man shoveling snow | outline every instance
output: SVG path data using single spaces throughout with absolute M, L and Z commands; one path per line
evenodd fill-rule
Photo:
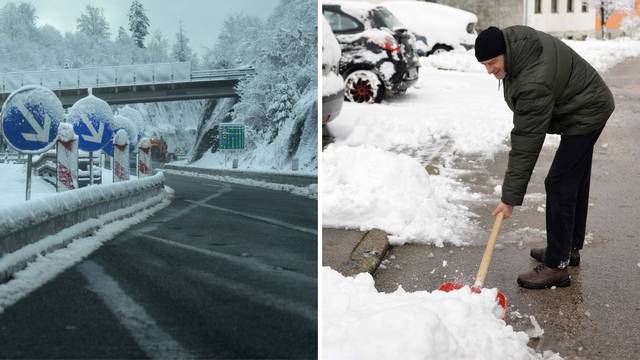
M 520 275 L 517 280 L 520 286 L 534 289 L 569 286 L 570 278 L 567 266 L 578 266 L 585 236 L 593 147 L 615 107 L 612 93 L 594 68 L 560 40 L 526 26 L 513 26 L 501 30 L 495 27 L 490 27 L 479 34 L 476 40 L 475 51 L 477 60 L 485 66 L 488 72 L 504 83 L 504 99 L 513 113 L 514 128 L 511 132 L 511 147 L 507 169 L 503 183 L 501 200 L 493 212 L 494 216 L 502 211 L 506 219 L 512 215 L 513 206 L 521 205 L 535 164 L 547 133 L 561 134 L 561 141 L 545 181 L 547 244 L 546 248 L 531 250 L 531 257 L 543 263 L 531 271 Z

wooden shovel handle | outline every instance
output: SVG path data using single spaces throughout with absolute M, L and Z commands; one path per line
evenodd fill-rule
M 497 214 L 486 248 L 476 277 L 474 286 L 480 288 L 481 288 L 483 284 L 488 271 L 489 265 L 491 260 L 497 237 L 504 215 L 502 212 Z

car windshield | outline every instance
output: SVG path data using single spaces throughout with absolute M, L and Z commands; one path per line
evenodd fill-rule
M 404 27 L 404 26 L 390 11 L 383 7 L 377 7 L 372 11 L 373 15 L 373 21 L 377 27 L 384 27 L 388 28 L 392 30 Z

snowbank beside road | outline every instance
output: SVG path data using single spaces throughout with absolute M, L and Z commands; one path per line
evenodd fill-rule
M 395 245 L 400 245 L 406 242 L 417 242 L 430 241 L 441 247 L 446 241 L 459 245 L 463 244 L 464 233 L 469 230 L 468 220 L 470 215 L 468 210 L 464 206 L 456 205 L 450 200 L 452 196 L 463 197 L 468 196 L 464 189 L 454 189 L 440 177 L 430 177 L 425 169 L 416 161 L 407 155 L 397 154 L 370 147 L 352 147 L 338 145 L 329 147 L 323 154 L 323 192 L 321 196 L 323 203 L 323 226 L 357 228 L 364 230 L 379 228 L 391 233 L 390 242 Z
M 422 291 L 408 293 L 400 288 L 391 294 L 378 293 L 374 286 L 374 279 L 367 273 L 360 274 L 354 278 L 346 278 L 327 267 L 322 270 L 323 298 L 323 359 L 471 359 L 475 360 L 490 359 L 561 359 L 559 355 L 548 352 L 540 355 L 526 345 L 529 339 L 525 332 L 516 332 L 501 319 L 501 310 L 495 301 L 497 289 L 484 289 L 481 294 L 472 294 L 469 288 L 448 293 L 437 291 L 432 292 Z
M 584 41 L 568 40 L 562 40 L 601 73 L 613 66 L 621 62 L 628 57 L 640 56 L 640 41 L 627 38 L 620 38 L 613 40 L 602 40 L 588 39 Z

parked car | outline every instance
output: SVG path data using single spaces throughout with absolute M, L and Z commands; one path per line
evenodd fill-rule
M 344 80 L 339 72 L 339 65 L 341 54 L 341 49 L 329 25 L 323 16 L 322 21 L 323 38 L 322 49 L 322 113 L 323 135 L 325 126 L 328 122 L 336 118 L 340 114 L 344 99 Z
M 468 50 L 473 48 L 477 34 L 475 27 L 478 17 L 473 13 L 441 4 L 419 1 L 389 1 L 382 4 L 387 8 L 412 31 L 417 34 L 419 56 L 426 56 L 460 47 Z
M 415 50 L 415 38 L 391 12 L 384 7 L 362 2 L 336 1 L 326 1 L 322 7 L 323 15 L 327 20 L 341 47 L 342 53 L 339 65 L 339 71 L 345 81 L 345 99 L 349 101 L 368 103 L 379 102 L 387 95 L 403 93 L 419 79 L 419 60 Z

